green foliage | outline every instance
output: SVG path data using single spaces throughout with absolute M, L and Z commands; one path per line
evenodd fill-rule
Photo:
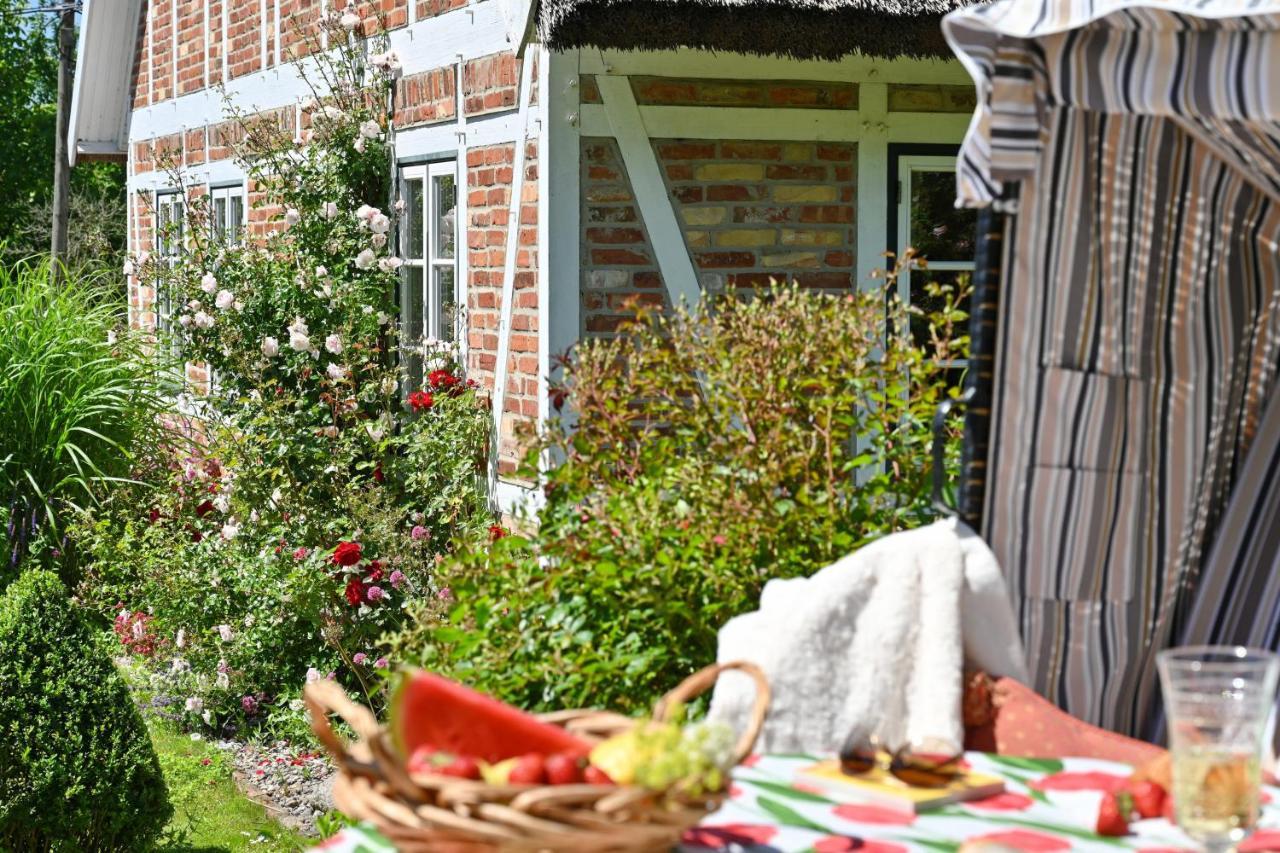
M 30 553 L 46 561 L 51 548 L 58 549 L 68 514 L 99 499 L 108 487 L 128 477 L 138 449 L 154 438 L 159 405 L 156 362 L 144 352 L 142 339 L 117 328 L 120 305 L 94 278 L 65 277 L 55 284 L 47 262 L 23 262 L 10 267 L 0 266 L 0 408 L 6 438 L 0 448 L 0 546 L 4 545 L 0 582 Z
M 0 848 L 28 851 L 107 851 L 146 850 L 172 814 L 164 782 L 144 724 L 112 662 L 72 603 L 58 579 L 48 571 L 32 570 L 11 585 L 0 602 Z
M 0 242 L 4 242 L 20 226 L 31 203 L 48 197 L 52 183 L 57 75 L 57 58 L 49 16 L 18 14 L 30 5 L 20 0 L 0 0 L 0 42 L 5 48 L 0 55 L 0 188 Z
M 440 579 L 456 602 L 442 621 L 431 608 L 399 639 L 397 652 L 525 706 L 643 708 L 682 677 L 715 658 L 716 631 L 730 617 L 754 607 L 766 579 L 807 574 L 879 535 L 931 521 L 931 417 L 948 390 L 945 366 L 905 335 L 907 312 L 878 289 L 839 297 L 782 287 L 753 300 L 730 294 L 711 309 L 665 316 L 641 313 L 640 322 L 620 338 L 582 343 L 566 365 L 567 393 L 577 420 L 552 424 L 528 461 L 531 466 L 544 456 L 561 461 L 545 475 L 546 502 L 537 534 L 528 539 L 511 537 L 441 566 Z M 940 313 L 929 319 L 930 353 L 944 359 L 962 358 L 968 343 L 955 326 L 964 317 L 954 293 L 945 292 Z
M 121 281 L 119 272 L 124 259 L 128 223 L 123 166 L 112 163 L 80 163 L 73 169 L 69 197 L 69 219 L 67 252 L 62 262 L 77 275 L 110 274 L 113 280 Z M 19 212 L 0 255 L 10 263 L 50 252 L 52 200 L 47 192 L 43 192 Z M 50 162 L 48 176 L 51 181 L 52 166 Z
M 307 679 L 334 676 L 376 705 L 375 676 L 390 665 L 379 637 L 400 627 L 407 603 L 433 597 L 435 560 L 490 525 L 483 475 L 489 418 L 474 385 L 461 378 L 455 352 L 398 337 L 395 298 L 399 261 L 392 252 L 397 216 L 388 181 L 387 108 L 398 64 L 387 54 L 368 54 L 370 44 L 349 35 L 332 9 L 320 22 L 335 49 L 310 51 L 303 79 L 319 79 L 305 136 L 296 138 L 272 122 L 240 115 L 243 141 L 236 152 L 281 226 L 261 240 L 214 240 L 207 194 L 188 193 L 183 238 L 171 227 L 161 242 L 183 246 L 182 255 L 161 259 L 142 253 L 128 262 L 142 281 L 172 294 L 183 355 L 212 368 L 218 380 L 190 409 L 200 417 L 173 423 L 175 438 L 153 446 L 147 479 L 155 491 L 130 491 L 84 517 L 72 539 L 91 565 L 78 594 L 112 622 L 125 648 L 152 662 L 157 688 L 180 700 L 186 722 L 218 728 L 254 725 L 289 731 L 301 717 L 298 693 Z M 401 348 L 434 367 L 415 393 L 394 356 Z M 339 564 L 332 558 L 339 543 L 359 547 L 359 558 Z
M 187 853 L 250 849 L 258 853 L 282 853 L 309 849 L 313 842 L 300 834 L 284 828 L 274 821 L 263 806 L 246 798 L 237 788 L 232 778 L 233 768 L 226 752 L 202 740 L 195 740 L 160 720 L 150 719 L 148 725 L 174 808 L 174 815 L 155 849 L 156 853 Z

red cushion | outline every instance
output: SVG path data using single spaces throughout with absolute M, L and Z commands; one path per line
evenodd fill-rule
M 989 690 L 992 713 L 984 721 L 967 707 L 966 748 L 1005 755 L 1038 758 L 1085 757 L 1109 760 L 1141 766 L 1165 753 L 1160 747 L 1105 730 L 1073 717 L 1055 706 L 1026 686 L 1010 678 L 1001 678 L 983 687 L 970 682 L 966 695 Z M 974 703 L 967 697 L 967 706 Z

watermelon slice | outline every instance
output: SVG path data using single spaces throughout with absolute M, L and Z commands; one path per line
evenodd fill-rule
M 557 726 L 542 722 L 532 715 L 438 675 L 419 670 L 405 672 L 390 704 L 389 726 L 394 744 L 402 756 L 410 756 L 417 747 L 426 744 L 436 749 L 493 763 L 529 753 L 586 755 L 592 746 Z

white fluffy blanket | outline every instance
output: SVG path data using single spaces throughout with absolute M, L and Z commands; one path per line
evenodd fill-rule
M 961 700 L 964 665 L 1027 681 L 1025 658 L 1003 578 L 993 555 L 977 535 L 957 520 L 944 520 L 923 528 L 883 537 L 806 578 L 770 581 L 763 590 L 758 610 L 732 619 L 719 632 L 718 661 L 751 660 L 762 667 L 772 686 L 773 702 L 757 749 L 773 752 L 835 753 L 855 724 L 866 726 L 891 748 L 906 745 L 931 753 L 958 753 L 963 743 Z M 753 693 L 750 680 L 732 671 L 718 680 L 709 715 L 739 729 L 745 724 Z

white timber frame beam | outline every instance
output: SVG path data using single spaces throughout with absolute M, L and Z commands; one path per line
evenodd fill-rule
M 696 305 L 702 295 L 698 278 L 673 206 L 667 192 L 658 161 L 627 77 L 605 76 L 598 79 L 597 83 L 612 133 L 617 142 L 641 216 L 648 232 L 660 272 L 672 304 Z
M 526 164 L 526 149 L 528 144 L 530 105 L 532 98 L 532 67 L 537 51 L 526 51 L 522 61 L 516 87 L 517 99 L 519 106 L 518 132 L 513 145 L 513 170 L 508 213 L 496 361 L 492 403 L 493 421 L 489 461 L 489 490 L 491 506 L 500 510 L 498 499 L 499 454 L 501 443 L 507 381 L 509 373 L 510 343 L 515 282 L 521 225 L 521 213 Z

